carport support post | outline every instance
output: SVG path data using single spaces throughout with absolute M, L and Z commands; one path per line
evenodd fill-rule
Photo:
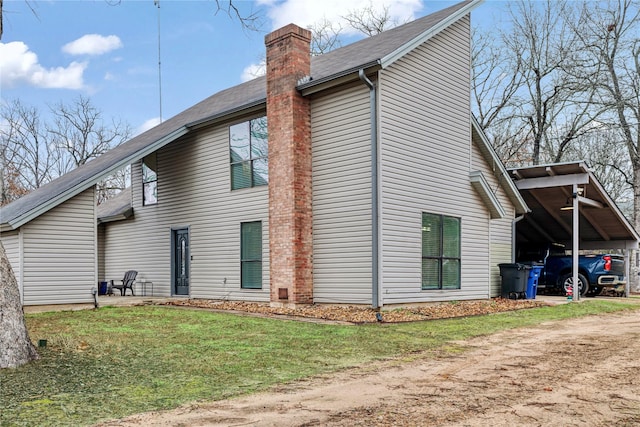
M 578 284 L 579 251 L 579 208 L 578 189 L 578 185 L 574 182 L 572 195 L 573 197 L 572 234 L 572 257 L 573 301 L 579 301 L 580 297 L 580 292 Z
M 627 248 L 625 254 L 626 257 L 625 262 L 625 275 L 626 279 L 625 290 L 625 297 L 629 297 L 630 295 L 631 287 L 631 270 L 632 254 L 633 254 L 632 250 Z

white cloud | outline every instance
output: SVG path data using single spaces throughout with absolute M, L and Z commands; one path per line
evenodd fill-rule
M 22 42 L 11 42 L 6 44 L 0 43 L 0 78 L 0 83 L 4 88 L 12 87 L 23 84 L 44 88 L 80 89 L 84 87 L 83 77 L 84 71 L 88 64 L 85 62 L 72 62 L 66 67 L 58 67 L 46 69 L 38 62 L 38 57 L 34 52 L 30 51 L 28 46 Z
M 101 55 L 116 49 L 123 47 L 123 45 L 119 37 L 114 35 L 104 36 L 96 34 L 87 34 L 63 46 L 61 51 L 73 55 Z
M 320 21 L 324 18 L 332 23 L 341 25 L 346 35 L 354 34 L 355 30 L 351 29 L 342 17 L 353 11 L 360 11 L 371 6 L 376 11 L 381 11 L 387 6 L 391 20 L 400 23 L 414 19 L 417 12 L 423 8 L 422 0 L 332 0 L 314 1 L 286 0 L 282 1 L 268 0 L 259 0 L 260 4 L 267 9 L 267 13 L 272 22 L 272 28 L 276 29 L 292 23 L 304 28 Z
M 137 135 L 142 133 L 156 126 L 161 123 L 161 121 L 159 117 L 155 117 L 145 121 L 141 126 L 137 128 L 135 134 Z
M 241 81 L 244 82 L 248 81 L 260 76 L 264 75 L 266 72 L 266 63 L 262 62 L 258 64 L 252 64 L 244 68 L 243 72 L 241 76 Z
M 256 0 L 260 7 L 265 9 L 274 30 L 292 23 L 304 28 L 326 21 L 331 22 L 335 28 L 341 28 L 341 35 L 347 37 L 356 35 L 363 37 L 361 33 L 349 26 L 343 17 L 348 15 L 352 12 L 360 12 L 371 7 L 378 14 L 386 8 L 391 21 L 400 24 L 413 20 L 423 8 L 423 0 L 332 0 L 312 1 L 290 0 Z M 241 78 L 244 82 L 266 73 L 265 64 L 261 63 L 248 65 L 243 71 Z

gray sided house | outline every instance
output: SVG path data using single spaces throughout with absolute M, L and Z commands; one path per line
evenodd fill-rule
M 25 305 L 92 301 L 91 289 L 101 280 L 120 280 L 126 270 L 138 270 L 138 281 L 153 282 L 153 296 L 180 296 L 289 304 L 332 303 L 380 306 L 409 303 L 487 298 L 500 295 L 499 263 L 512 261 L 515 218 L 529 209 L 470 112 L 470 12 L 480 1 L 466 1 L 417 20 L 317 57 L 309 58 L 309 32 L 291 24 L 266 36 L 267 75 L 218 93 L 48 185 L 1 209 L 0 214 L 1 238 L 19 280 Z M 104 175 L 130 164 L 132 168 L 132 188 L 96 209 L 93 187 Z

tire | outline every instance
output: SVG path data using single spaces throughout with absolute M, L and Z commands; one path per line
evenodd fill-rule
M 589 289 L 589 283 L 587 279 L 583 274 L 579 273 L 578 276 L 578 284 L 580 291 L 580 296 L 584 296 L 588 293 Z M 572 273 L 567 273 L 561 277 L 560 282 L 560 286 L 566 296 L 566 294 L 569 287 L 573 281 L 573 277 Z

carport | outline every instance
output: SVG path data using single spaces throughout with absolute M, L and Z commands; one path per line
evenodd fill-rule
M 516 219 L 514 250 L 524 245 L 540 245 L 552 243 L 560 243 L 568 249 L 579 248 L 572 251 L 574 283 L 577 283 L 578 254 L 580 250 L 622 251 L 626 258 L 627 296 L 629 291 L 631 250 L 638 249 L 640 236 L 607 193 L 583 160 L 578 162 L 564 163 L 509 169 L 512 178 L 531 211 Z

